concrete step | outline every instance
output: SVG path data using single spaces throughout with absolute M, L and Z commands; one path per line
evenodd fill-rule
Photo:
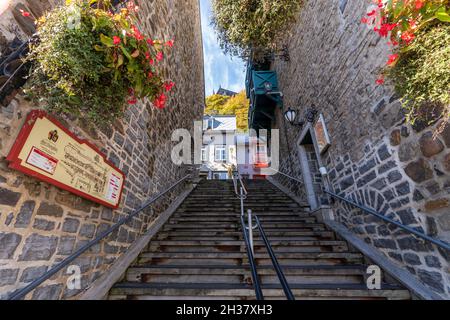
M 246 252 L 245 242 L 242 240 L 228 241 L 207 241 L 203 240 L 193 241 L 177 241 L 164 240 L 160 241 L 152 241 L 147 247 L 146 251 L 149 252 L 211 252 Z M 341 252 L 348 251 L 347 244 L 342 241 L 295 241 L 273 240 L 270 242 L 274 251 L 291 252 Z M 254 244 L 255 252 L 265 252 L 266 248 L 262 240 L 255 239 Z
M 178 299 L 182 297 L 191 299 L 200 297 L 237 298 L 247 300 L 254 300 L 254 290 L 251 285 L 239 284 L 218 283 L 214 284 L 206 283 L 189 284 L 181 283 L 143 283 L 125 282 L 116 284 L 112 289 L 110 299 L 158 299 L 162 296 Z M 327 285 L 317 284 L 291 284 L 291 289 L 298 300 L 303 298 L 312 299 L 405 299 L 411 298 L 407 290 L 401 290 L 398 286 L 383 285 L 381 290 L 367 290 L 366 286 L 357 284 L 331 284 Z M 280 285 L 271 284 L 263 286 L 263 293 L 266 299 L 270 299 L 274 297 L 284 298 L 284 294 Z
M 189 265 L 204 264 L 237 265 L 242 265 L 242 261 L 247 259 L 246 255 L 242 252 L 153 252 L 143 252 L 138 258 L 138 264 L 144 264 L 153 263 L 156 265 Z M 332 264 L 353 263 L 361 264 L 363 256 L 359 253 L 337 252 L 275 252 L 280 265 L 301 265 L 324 264 L 328 265 Z M 255 253 L 256 264 L 267 265 L 271 263 L 270 257 L 265 253 Z
M 163 231 L 157 234 L 163 236 L 183 236 L 187 237 L 191 236 L 195 237 L 208 236 L 242 236 L 243 234 L 242 230 L 237 230 L 223 229 L 218 231 L 214 230 L 190 230 L 168 231 Z M 318 231 L 312 230 L 301 231 L 297 230 L 264 230 L 267 236 L 271 241 L 275 237 L 289 238 L 294 237 L 322 237 L 327 238 L 334 237 L 334 233 L 331 231 L 322 230 Z M 259 235 L 259 232 L 254 232 L 255 237 Z
M 207 283 L 212 282 L 243 283 L 251 283 L 251 273 L 249 265 L 241 266 L 213 266 L 202 265 L 198 266 L 157 266 L 131 267 L 127 270 L 125 281 L 130 282 L 135 282 L 188 283 Z M 363 283 L 364 279 L 365 266 L 360 266 L 356 265 L 351 267 L 345 266 L 284 266 L 283 271 L 289 283 Z M 279 280 L 273 267 L 271 266 L 258 266 L 258 274 L 263 284 L 278 284 Z
M 201 228 L 218 229 L 223 229 L 223 230 L 240 228 L 241 224 L 240 222 L 231 223 L 229 222 L 202 222 L 198 221 L 194 223 L 187 222 L 183 223 L 172 223 L 170 220 L 170 223 L 166 224 L 164 228 L 167 229 L 198 229 L 200 225 Z M 280 223 L 275 222 L 269 223 L 262 223 L 264 230 L 283 229 L 281 230 L 288 229 L 321 229 L 321 230 L 325 229 L 325 225 L 318 223 Z
M 240 222 L 240 215 L 228 216 L 219 216 L 215 217 L 190 215 L 176 215 L 169 220 L 173 223 L 188 222 L 236 222 Z M 275 216 L 265 217 L 261 216 L 259 218 L 262 223 L 281 222 L 286 222 L 290 223 L 291 222 L 296 223 L 300 222 L 305 223 L 316 223 L 317 219 L 314 217 L 295 217 L 297 216 L 273 217 Z

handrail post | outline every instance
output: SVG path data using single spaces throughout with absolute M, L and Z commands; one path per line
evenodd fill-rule
M 250 209 L 248 209 L 248 226 L 249 238 L 250 248 L 253 254 L 254 254 L 254 249 L 253 234 L 252 217 L 252 210 Z
M 243 189 L 241 186 L 240 191 L 240 196 L 241 212 L 241 216 L 244 216 L 244 198 Z

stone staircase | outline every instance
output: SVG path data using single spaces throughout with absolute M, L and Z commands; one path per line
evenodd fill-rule
M 240 201 L 234 196 L 232 181 L 203 180 L 187 198 L 168 222 L 128 269 L 122 281 L 114 285 L 109 294 L 109 299 L 234 299 L 250 300 L 255 298 L 247 256 L 240 223 Z M 353 250 L 324 225 L 308 214 L 307 208 L 300 206 L 268 181 L 260 180 L 247 180 L 249 195 L 245 202 L 246 208 L 251 208 L 259 217 L 292 290 L 297 299 L 410 299 L 409 292 L 391 280 L 383 279 L 382 290 L 368 290 L 365 284 L 367 262 L 362 254 Z M 257 230 L 255 230 L 255 258 L 266 299 L 286 299 L 269 257 Z

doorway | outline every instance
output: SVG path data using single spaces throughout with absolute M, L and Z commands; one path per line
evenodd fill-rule
M 320 205 L 319 196 L 322 192 L 322 177 L 320 171 L 320 159 L 318 155 L 314 141 L 314 135 L 311 128 L 307 128 L 297 143 L 299 160 L 300 160 L 301 169 L 303 173 L 303 180 L 308 202 L 312 210 L 317 209 Z

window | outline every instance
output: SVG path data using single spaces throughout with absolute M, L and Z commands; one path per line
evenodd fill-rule
M 257 147 L 257 153 L 266 153 L 266 147 L 267 146 L 263 145 L 258 144 Z
M 225 146 L 216 146 L 215 149 L 215 161 L 226 161 L 226 151 Z
M 204 162 L 208 161 L 207 156 L 207 152 L 205 151 L 207 151 L 205 147 L 204 146 L 201 150 L 201 161 Z
M 213 173 L 213 179 L 216 180 L 227 180 L 228 178 L 228 174 L 225 172 L 217 172 Z

